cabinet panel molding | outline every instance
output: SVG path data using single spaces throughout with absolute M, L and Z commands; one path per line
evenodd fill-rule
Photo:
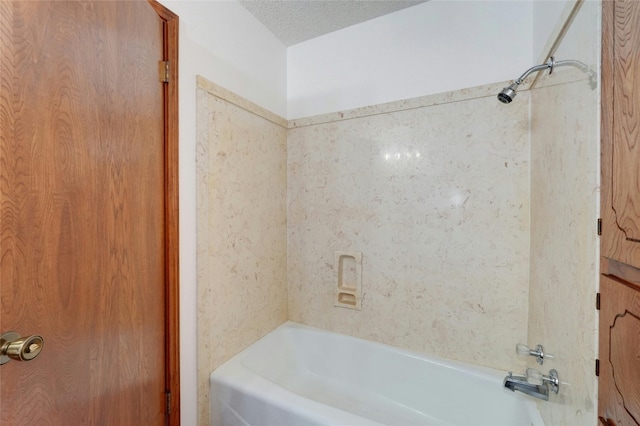
M 601 281 L 600 337 L 599 350 L 600 355 L 599 398 L 598 416 L 617 425 L 635 425 L 640 424 L 640 371 L 640 292 L 638 288 L 614 277 L 602 276 Z
M 602 170 L 601 207 L 603 219 L 601 243 L 602 256 L 640 268 L 640 47 L 640 27 L 634 23 L 640 22 L 640 2 L 627 0 L 603 1 L 602 60 Z

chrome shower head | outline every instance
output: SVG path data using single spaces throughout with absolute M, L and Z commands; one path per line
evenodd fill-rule
M 507 104 L 513 101 L 517 93 L 516 90 L 519 84 L 514 82 L 515 83 L 513 83 L 507 87 L 503 88 L 501 92 L 497 95 L 498 100 L 503 103 Z
M 503 103 L 507 104 L 511 103 L 517 94 L 516 90 L 530 74 L 544 70 L 549 70 L 549 75 L 553 72 L 555 67 L 570 65 L 579 69 L 588 74 L 590 87 L 593 89 L 597 86 L 596 74 L 587 67 L 587 65 L 577 60 L 568 60 L 556 61 L 552 55 L 545 64 L 538 65 L 530 68 L 511 84 L 503 89 L 497 96 L 498 100 Z
M 518 87 L 531 73 L 543 70 L 549 69 L 549 73 L 552 73 L 556 64 L 554 57 L 550 57 L 550 59 L 544 64 L 538 65 L 530 68 L 526 71 L 517 79 L 511 84 L 503 89 L 497 96 L 498 100 L 503 103 L 507 104 L 513 101 L 516 95 L 516 90 Z

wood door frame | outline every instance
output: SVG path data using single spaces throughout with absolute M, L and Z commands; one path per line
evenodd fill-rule
M 167 400 L 167 424 L 171 426 L 180 425 L 180 367 L 179 344 L 179 198 L 179 143 L 178 120 L 179 101 L 178 96 L 178 39 L 179 21 L 178 16 L 155 0 L 147 0 L 163 21 L 164 35 L 163 59 L 169 62 L 169 81 L 164 84 L 164 109 L 165 123 L 164 127 L 165 145 L 165 223 L 164 227 L 165 235 L 165 365 Z

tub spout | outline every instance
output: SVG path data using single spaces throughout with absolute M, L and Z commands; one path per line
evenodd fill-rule
M 549 399 L 549 389 L 547 383 L 539 384 L 533 384 L 528 382 L 526 376 L 515 376 L 510 371 L 504 380 L 504 387 L 513 391 L 518 391 L 539 399 L 545 400 L 545 401 Z

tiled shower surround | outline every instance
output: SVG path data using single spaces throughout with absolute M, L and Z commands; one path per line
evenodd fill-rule
M 203 79 L 199 79 L 197 98 L 197 175 L 198 179 L 197 198 L 198 340 L 198 425 L 208 425 L 208 376 L 211 371 L 240 351 L 287 320 L 286 247 L 286 121 L 246 102 L 223 89 Z
M 545 76 L 540 86 L 531 93 L 532 116 L 531 135 L 531 265 L 528 330 L 530 344 L 543 343 L 547 352 L 555 354 L 555 358 L 541 367 L 530 361 L 531 365 L 547 373 L 551 367 L 557 369 L 564 384 L 559 395 L 548 403 L 539 403 L 538 407 L 547 425 L 576 425 L 595 426 L 597 422 L 597 385 L 595 373 L 595 359 L 597 351 L 595 296 L 598 285 L 598 239 L 596 222 L 599 210 L 599 89 L 590 83 L 588 75 L 576 69 L 567 68 L 565 73 L 572 77 L 565 82 L 559 80 L 560 75 Z M 600 2 L 584 2 L 556 54 L 557 59 L 581 60 L 597 73 L 600 54 Z
M 393 103 L 370 109 L 356 118 L 341 119 L 339 114 L 298 122 L 288 131 L 288 216 L 287 275 L 290 319 L 318 327 L 449 358 L 502 369 L 521 368 L 525 361 L 515 359 L 514 344 L 526 338 L 529 258 L 529 164 L 528 93 L 521 94 L 520 102 L 506 107 L 495 99 L 498 89 L 483 87 L 420 99 L 422 106 Z M 333 307 L 337 273 L 334 263 L 334 251 L 344 250 L 362 252 L 362 311 Z
M 288 122 L 199 77 L 198 84 L 198 254 L 199 424 L 208 424 L 208 375 L 212 370 L 286 319 L 443 357 L 506 370 L 523 370 L 525 361 L 515 357 L 514 343 L 526 340 L 529 279 L 529 92 L 519 93 L 518 102 L 505 107 L 494 98 L 502 84 L 486 86 Z M 338 271 L 334 267 L 335 251 L 362 252 L 362 307 L 356 310 L 333 306 Z
M 597 278 L 597 252 L 598 242 L 596 222 L 598 215 L 598 183 L 597 92 L 590 89 L 586 80 L 537 89 L 532 92 L 533 115 L 546 124 L 532 131 L 532 204 L 536 206 L 532 211 L 529 340 L 532 344 L 544 343 L 546 351 L 556 356 L 541 367 L 531 360 L 529 366 L 546 372 L 555 367 L 566 385 L 553 404 L 538 404 L 548 425 L 574 424 L 587 426 L 595 424 L 597 403 L 595 392 L 596 378 L 594 372 L 596 345 L 595 297 Z M 555 109 L 549 109 L 547 105 L 566 105 L 561 114 Z

